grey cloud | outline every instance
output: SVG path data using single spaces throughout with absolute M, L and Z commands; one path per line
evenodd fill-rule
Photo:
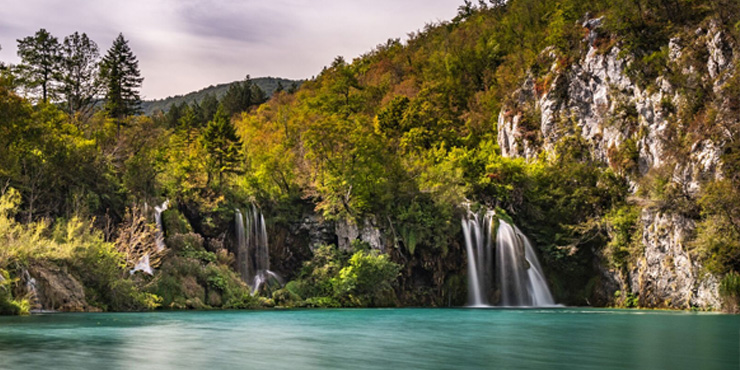
M 276 10 L 258 6 L 252 6 L 246 7 L 243 3 L 225 2 L 207 1 L 203 2 L 192 2 L 183 6 L 177 11 L 182 20 L 184 29 L 189 33 L 195 36 L 208 38 L 213 37 L 226 40 L 249 43 L 265 43 L 288 34 L 293 28 L 291 22 L 287 21 L 288 15 L 282 14 Z

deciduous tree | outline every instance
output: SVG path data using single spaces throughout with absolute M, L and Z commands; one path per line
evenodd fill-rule
M 41 99 L 44 103 L 55 98 L 57 93 L 56 88 L 56 81 L 60 80 L 59 69 L 62 60 L 60 50 L 60 45 L 58 39 L 42 28 L 32 36 L 17 40 L 18 44 L 18 55 L 21 59 L 21 63 L 18 67 L 19 75 L 21 84 L 31 91 L 41 88 Z
M 221 184 L 223 173 L 232 173 L 237 171 L 237 165 L 241 159 L 241 154 L 240 149 L 241 143 L 223 107 L 224 106 L 220 106 L 213 119 L 209 122 L 202 135 L 201 141 L 208 154 L 207 163 L 209 183 L 214 173 L 218 173 L 219 184 Z
M 65 38 L 61 47 L 62 60 L 61 67 L 62 92 L 65 96 L 68 113 L 72 114 L 77 113 L 86 114 L 91 111 L 101 90 L 101 86 L 98 78 L 99 70 L 99 50 L 97 44 L 84 33 L 75 33 Z

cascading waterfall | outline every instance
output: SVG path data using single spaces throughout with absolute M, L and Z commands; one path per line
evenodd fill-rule
M 499 288 L 499 306 L 551 306 L 555 304 L 531 243 L 519 229 L 501 219 L 497 219 L 494 211 L 488 210 L 479 213 L 471 212 L 462 220 L 462 224 L 468 259 L 468 275 L 469 305 L 475 307 L 489 307 L 490 297 L 495 296 L 495 288 Z M 494 286 L 494 271 L 496 285 Z
M 265 221 L 263 215 L 253 203 L 243 214 L 239 209 L 235 209 L 235 225 L 237 244 L 238 269 L 244 281 L 249 285 L 252 290 L 253 294 L 259 291 L 262 286 L 270 281 L 276 281 L 282 285 L 282 278 L 270 269 L 269 248 Z
M 156 251 L 159 252 L 163 251 L 166 247 L 164 240 L 164 230 L 162 222 L 162 213 L 168 209 L 169 205 L 169 200 L 165 200 L 162 204 L 154 207 L 154 215 L 156 228 L 155 233 L 155 241 Z M 146 252 L 139 260 L 129 274 L 134 274 L 135 272 L 140 271 L 153 276 L 153 269 L 150 264 L 150 253 Z M 145 203 L 145 212 L 147 212 L 148 207 Z

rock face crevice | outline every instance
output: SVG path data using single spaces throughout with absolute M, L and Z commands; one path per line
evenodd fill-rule
M 583 56 L 566 68 L 558 65 L 553 49 L 544 49 L 540 59 L 553 61 L 543 76 L 529 76 L 498 116 L 498 143 L 504 156 L 535 160 L 544 152 L 551 152 L 564 135 L 579 135 L 588 143 L 591 157 L 623 172 L 630 183 L 632 192 L 637 194 L 640 178 L 658 169 L 668 172 L 672 181 L 679 184 L 688 196 L 697 197 L 704 182 L 723 178 L 721 158 L 725 141 L 715 135 L 700 136 L 682 152 L 677 155 L 670 141 L 677 131 L 689 126 L 691 122 L 682 122 L 677 110 L 692 103 L 687 95 L 667 77 L 661 75 L 642 85 L 630 77 L 629 67 L 633 60 L 620 49 L 619 42 L 606 50 L 598 48 L 598 38 L 607 37 L 601 29 L 602 19 L 590 19 L 582 24 L 586 33 Z M 670 209 L 656 210 L 645 207 L 639 220 L 644 250 L 625 279 L 606 268 L 602 269 L 605 281 L 618 281 L 622 284 L 606 284 L 612 288 L 619 285 L 639 295 L 640 305 L 684 308 L 689 307 L 716 308 L 720 306 L 717 278 L 705 273 L 699 263 L 692 260 L 687 242 L 695 229 L 694 221 Z M 714 90 L 715 102 L 722 100 L 722 88 L 734 70 L 735 56 L 728 38 L 716 23 L 711 23 L 684 36 L 672 38 L 665 48 L 669 67 L 680 71 L 687 81 L 700 81 Z M 615 153 L 629 147 L 634 153 L 634 167 L 625 172 Z M 705 56 L 697 64 L 696 55 Z M 605 292 L 605 297 L 614 292 Z

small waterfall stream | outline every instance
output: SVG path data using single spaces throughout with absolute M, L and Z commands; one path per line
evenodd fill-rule
M 27 269 L 24 269 L 21 274 L 22 275 L 22 279 L 25 283 L 26 290 L 29 296 L 29 300 L 31 304 L 32 310 L 37 310 L 42 308 L 40 303 L 39 298 L 36 279 L 32 277 Z
M 555 305 L 533 247 L 526 237 L 519 229 L 496 216 L 494 211 L 488 210 L 478 213 L 470 212 L 462 220 L 468 263 L 468 275 L 469 307 L 487 307 L 498 290 L 499 305 L 515 307 L 528 306 L 551 306 Z
M 165 200 L 162 204 L 154 207 L 154 215 L 156 228 L 155 233 L 155 242 L 156 252 L 161 252 L 165 250 L 166 246 L 164 240 L 164 230 L 162 220 L 162 213 L 168 209 L 170 203 L 169 200 Z M 146 252 L 139 260 L 129 274 L 133 274 L 138 271 L 141 271 L 152 276 L 154 271 L 150 263 L 150 253 Z M 149 208 L 145 206 L 145 212 Z
M 169 200 L 165 200 L 161 205 L 154 207 L 155 211 L 155 219 L 156 227 L 155 236 L 155 240 L 157 251 L 163 251 L 166 246 L 164 242 L 164 231 L 162 221 L 162 213 L 168 209 L 169 205 Z
M 259 291 L 262 286 L 270 281 L 276 281 L 282 285 L 282 279 L 274 272 L 270 270 L 269 248 L 265 220 L 262 212 L 253 204 L 242 213 L 240 209 L 235 209 L 235 225 L 237 244 L 237 250 L 238 268 L 243 280 L 249 285 L 252 290 L 253 294 Z

